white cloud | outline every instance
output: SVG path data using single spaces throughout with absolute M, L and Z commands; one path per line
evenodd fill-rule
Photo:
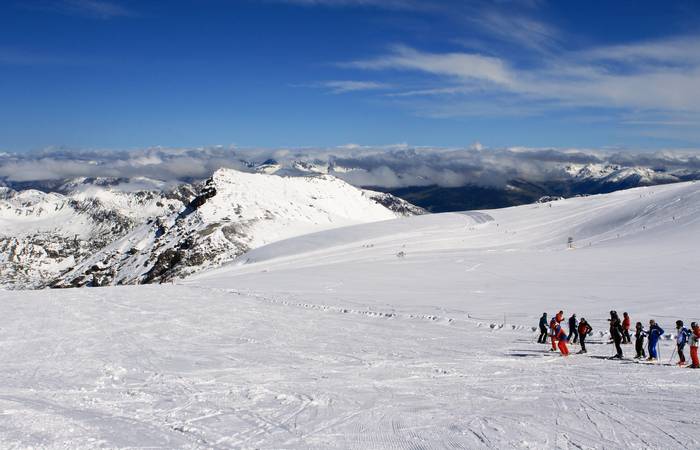
M 292 4 L 303 6 L 343 7 L 372 7 L 384 9 L 423 9 L 428 6 L 428 2 L 417 0 L 267 0 L 274 2 Z
M 329 89 L 331 93 L 340 94 L 351 92 L 373 90 L 382 90 L 392 88 L 389 84 L 370 81 L 337 80 L 333 81 L 326 81 L 319 84 L 321 86 Z
M 380 57 L 346 63 L 345 67 L 368 70 L 393 70 L 418 72 L 428 77 L 423 81 L 430 86 L 422 89 L 409 89 L 391 94 L 395 97 L 452 95 L 470 101 L 491 101 L 500 107 L 510 105 L 513 110 L 537 108 L 547 110 L 577 107 L 589 107 L 667 112 L 700 112 L 700 41 L 684 38 L 655 43 L 595 48 L 585 52 L 563 53 L 534 67 L 523 68 L 505 59 L 472 53 L 438 53 L 424 52 L 405 46 L 396 46 Z M 455 115 L 461 115 L 461 108 L 445 103 L 442 98 L 434 103 L 437 112 L 455 109 Z M 625 64 L 624 69 L 611 68 L 611 63 Z
M 494 57 L 465 53 L 436 53 L 422 52 L 407 46 L 398 45 L 393 47 L 391 52 L 375 59 L 361 60 L 348 63 L 342 65 L 348 67 L 372 70 L 413 70 L 436 75 L 453 77 L 470 80 L 486 81 L 501 85 L 508 85 L 513 83 L 510 72 L 503 61 Z
M 393 146 L 371 147 L 355 145 L 328 148 L 244 149 L 221 147 L 182 149 L 154 148 L 128 152 L 110 151 L 71 151 L 58 149 L 28 154 L 0 154 L 0 181 L 23 182 L 42 180 L 60 180 L 77 177 L 115 177 L 126 178 L 145 177 L 169 183 L 207 178 L 218 168 L 227 167 L 242 170 L 252 170 L 247 163 L 261 163 L 268 159 L 273 159 L 288 167 L 295 161 L 327 163 L 344 168 L 335 175 L 357 186 L 380 186 L 390 188 L 410 186 L 433 185 L 452 187 L 470 184 L 485 186 L 500 186 L 515 178 L 540 181 L 564 176 L 563 167 L 567 164 L 609 163 L 625 165 L 638 165 L 655 168 L 700 170 L 700 151 L 647 153 L 631 152 L 613 153 L 609 151 L 581 149 L 489 148 L 477 142 L 465 148 L 418 148 L 403 144 Z
M 683 67 L 700 65 L 700 36 L 683 36 L 670 39 L 664 39 L 656 41 L 650 41 L 593 48 L 576 53 L 574 57 L 597 63 L 613 62 L 618 63 L 658 65 L 669 64 Z
M 532 50 L 543 53 L 549 52 L 558 46 L 561 39 L 560 31 L 549 25 L 529 17 L 512 14 L 506 14 L 493 10 L 488 10 L 478 14 L 469 16 L 468 20 L 477 26 L 491 37 Z

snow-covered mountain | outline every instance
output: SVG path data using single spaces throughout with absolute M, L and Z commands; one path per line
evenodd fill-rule
M 617 164 L 603 163 L 576 164 L 571 163 L 561 163 L 561 176 L 552 175 L 551 181 L 556 180 L 560 182 L 579 183 L 599 183 L 601 190 L 603 185 L 612 185 L 620 187 L 636 187 L 684 181 L 700 177 L 700 173 L 690 172 L 686 169 L 681 169 L 674 171 L 669 171 L 643 166 L 625 166 Z M 331 174 L 342 178 L 344 174 L 355 171 L 361 171 L 365 168 L 357 167 L 344 167 L 332 159 L 327 161 L 317 160 L 294 160 L 283 162 L 269 159 L 260 163 L 250 162 L 246 164 L 251 170 L 259 173 L 274 174 L 289 176 L 300 176 L 312 174 Z
M 671 173 L 657 170 L 647 167 L 628 167 L 610 164 L 569 164 L 564 168 L 565 172 L 571 176 L 574 181 L 579 182 L 596 182 L 601 184 L 626 185 L 635 187 L 669 183 L 681 181 L 687 177 L 687 172 Z
M 36 190 L 26 190 L 18 192 L 8 188 L 0 188 L 0 286 L 17 288 L 40 287 L 52 282 L 56 276 L 127 233 L 150 217 L 163 215 L 181 209 L 190 193 L 186 187 L 166 192 L 154 190 L 124 190 L 120 183 L 104 184 L 75 180 L 66 186 L 66 194 L 44 192 Z
M 197 189 L 198 194 L 183 208 L 166 215 L 151 214 L 148 220 L 81 261 L 51 284 L 56 287 L 99 286 L 113 284 L 131 284 L 161 282 L 184 276 L 225 263 L 253 248 L 287 238 L 326 229 L 423 213 L 420 209 L 388 194 L 360 190 L 332 176 L 288 177 L 240 172 L 229 169 L 220 169 L 207 181 Z

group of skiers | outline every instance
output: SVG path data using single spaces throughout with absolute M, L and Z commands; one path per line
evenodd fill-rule
M 568 320 L 568 335 L 564 330 L 562 323 L 565 319 L 563 311 L 559 311 L 551 320 L 547 321 L 547 313 L 543 313 L 539 321 L 540 334 L 538 339 L 539 343 L 546 344 L 548 336 L 551 341 L 551 351 L 559 351 L 564 357 L 569 355 L 567 343 L 579 343 L 581 348 L 578 354 L 587 353 L 585 344 L 586 338 L 593 330 L 584 317 L 578 320 L 575 313 Z M 634 335 L 636 355 L 634 359 L 658 360 L 658 343 L 664 331 L 652 318 L 649 322 L 649 327 L 646 331 L 640 321 L 636 323 Z M 684 351 L 686 344 L 690 346 L 691 368 L 700 368 L 700 363 L 698 359 L 698 348 L 700 340 L 700 327 L 697 322 L 692 322 L 690 329 L 684 327 L 683 321 L 679 320 L 676 323 L 676 349 L 679 359 L 678 366 L 685 366 L 686 362 Z M 622 344 L 631 344 L 631 320 L 628 313 L 624 312 L 621 320 L 617 311 L 610 311 L 609 326 L 610 335 L 615 346 L 616 354 L 611 358 L 616 359 L 623 359 Z M 647 341 L 648 357 L 645 351 L 644 343 L 645 337 Z

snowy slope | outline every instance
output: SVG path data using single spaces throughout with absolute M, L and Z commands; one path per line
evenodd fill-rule
M 697 298 L 700 224 L 700 184 L 685 183 L 485 212 L 420 216 L 335 229 L 282 241 L 250 251 L 241 261 L 173 285 L 116 287 L 4 293 L 0 304 L 3 390 L 0 394 L 0 441 L 3 447 L 82 448 L 164 447 L 169 448 L 558 448 L 632 448 L 679 449 L 700 447 L 700 420 L 695 413 L 700 372 L 663 365 L 636 364 L 631 360 L 611 361 L 605 320 L 608 310 L 629 311 L 633 321 L 655 318 L 670 333 L 675 319 L 700 320 Z M 587 354 L 565 358 L 547 353 L 533 331 L 540 313 L 561 310 L 587 317 L 594 327 Z M 672 356 L 673 340 L 663 339 L 660 352 L 664 363 Z M 566 248 L 568 237 L 573 237 L 575 249 Z
M 452 213 L 413 217 L 396 222 L 364 225 L 314 234 L 260 248 L 242 256 L 238 264 L 202 275 L 201 283 L 226 287 L 233 279 L 238 287 L 251 289 L 274 282 L 276 289 L 296 291 L 300 281 L 312 290 L 307 294 L 316 301 L 331 302 L 336 295 L 364 304 L 371 304 L 377 290 L 382 290 L 381 301 L 404 305 L 425 304 L 425 295 L 444 283 L 440 296 L 440 308 L 460 308 L 467 302 L 471 313 L 488 314 L 496 305 L 505 308 L 513 303 L 539 305 L 548 298 L 555 306 L 569 295 L 569 291 L 550 288 L 553 276 L 575 285 L 588 275 L 590 302 L 605 304 L 624 300 L 632 311 L 648 298 L 652 303 L 663 297 L 693 296 L 686 289 L 692 287 L 693 262 L 700 262 L 697 246 L 700 242 L 700 182 L 635 189 L 608 194 L 482 212 Z M 609 283 L 596 282 L 610 278 L 616 269 L 624 274 Z M 498 294 L 483 303 L 477 300 L 495 290 Z M 574 250 L 567 249 L 568 237 L 573 237 Z M 522 283 L 529 288 L 523 293 Z M 620 289 L 621 283 L 630 290 Z
M 185 209 L 147 222 L 82 262 L 53 284 L 58 287 L 161 282 L 188 275 L 230 261 L 246 251 L 275 241 L 315 231 L 361 223 L 387 220 L 422 212 L 418 208 L 387 194 L 359 190 L 332 176 L 286 177 L 239 172 L 231 169 L 219 169 L 203 187 L 199 196 Z

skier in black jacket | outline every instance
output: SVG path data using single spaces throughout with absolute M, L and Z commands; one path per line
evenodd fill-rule
M 547 343 L 548 331 L 548 326 L 547 313 L 543 313 L 539 321 L 539 323 L 540 335 L 538 339 L 538 343 L 546 344 Z
M 611 358 L 622 359 L 623 355 L 621 346 L 622 338 L 624 331 L 620 320 L 618 315 L 616 311 L 610 311 L 610 334 L 612 338 L 616 348 L 616 354 Z
M 647 357 L 644 349 L 644 339 L 647 335 L 646 329 L 645 331 L 641 322 L 637 322 L 635 329 L 635 344 L 636 354 L 635 359 L 641 359 Z
M 578 326 L 577 320 L 576 318 L 576 314 L 572 314 L 568 321 L 569 327 L 569 333 L 567 338 L 570 343 L 577 343 L 579 335 L 577 330 Z

